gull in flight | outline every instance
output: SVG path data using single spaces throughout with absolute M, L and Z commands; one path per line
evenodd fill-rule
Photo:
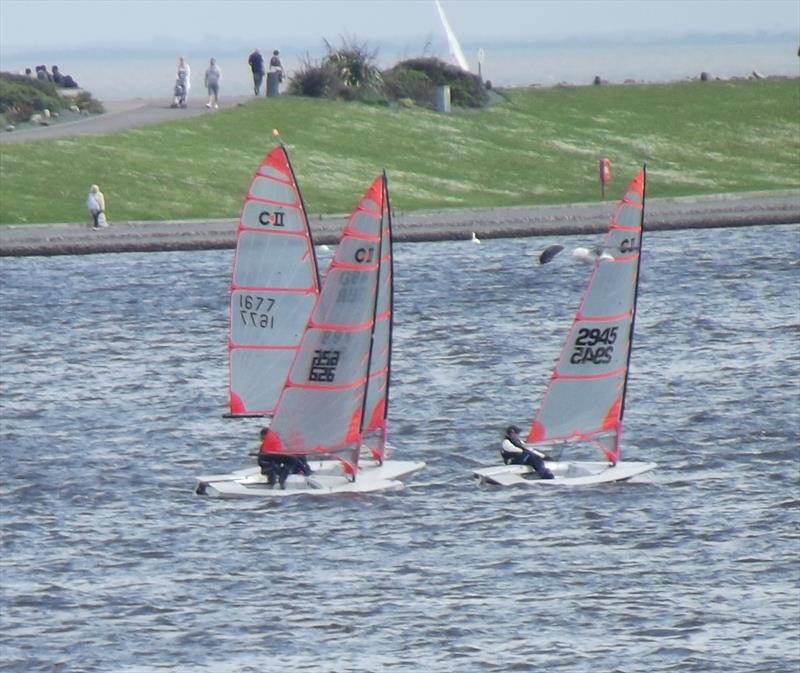
M 572 251 L 571 256 L 576 259 L 585 263 L 592 264 L 598 259 L 604 261 L 615 259 L 610 253 L 601 246 L 595 246 L 594 248 L 578 247 Z M 545 247 L 539 256 L 539 264 L 545 264 L 553 260 L 565 247 L 560 244 L 553 244 Z
M 573 250 L 572 256 L 587 263 L 592 264 L 598 259 L 605 261 L 614 259 L 613 256 L 600 246 L 597 246 L 592 249 L 582 247 L 578 247 Z
M 546 247 L 541 253 L 539 257 L 539 264 L 545 264 L 549 262 L 559 253 L 564 249 L 564 246 L 560 244 L 553 244 Z

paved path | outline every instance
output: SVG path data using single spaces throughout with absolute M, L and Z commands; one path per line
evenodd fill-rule
M 20 129 L 10 132 L 0 133 L 0 144 L 35 140 L 49 140 L 82 135 L 102 135 L 213 113 L 217 111 L 205 107 L 206 98 L 204 88 L 202 94 L 190 97 L 188 107 L 184 109 L 170 107 L 171 99 L 138 99 L 122 101 L 103 102 L 107 113 L 85 117 L 73 121 L 63 122 L 45 126 Z M 220 101 L 220 109 L 231 108 L 245 103 L 254 97 L 223 97 Z
M 111 227 L 95 231 L 83 224 L 13 225 L 0 227 L 0 256 L 19 256 L 234 248 L 237 219 L 206 220 L 153 222 L 114 222 Z M 615 201 L 559 206 L 502 208 L 482 210 L 456 210 L 429 212 L 396 213 L 392 223 L 395 241 L 469 240 L 473 231 L 480 238 L 539 236 L 558 237 L 573 234 L 594 234 L 606 231 Z M 657 230 L 800 223 L 800 190 L 753 194 L 647 200 L 646 226 L 650 230 Z M 335 216 L 309 216 L 315 241 L 319 244 L 332 244 L 337 242 L 345 221 L 345 215 Z

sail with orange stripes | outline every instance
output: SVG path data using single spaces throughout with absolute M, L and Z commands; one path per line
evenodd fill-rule
M 268 154 L 258 168 L 248 190 L 240 216 L 230 293 L 229 361 L 230 365 L 230 415 L 269 415 L 273 413 L 318 295 L 320 286 L 316 256 L 303 200 L 285 147 L 281 144 Z
M 382 461 L 386 454 L 391 359 L 393 316 L 393 262 L 391 218 L 391 208 L 389 200 L 388 186 L 384 175 L 385 193 L 383 227 L 380 249 L 380 267 L 376 300 L 373 337 L 371 347 L 369 373 L 365 396 L 363 438 L 362 449 L 366 449 L 376 461 Z
M 532 445 L 574 440 L 590 441 L 597 443 L 611 464 L 620 460 L 622 425 L 636 309 L 644 216 L 646 171 L 644 167 L 630 183 L 624 196 L 616 208 L 601 250 L 596 257 L 590 278 L 538 412 L 526 440 Z
M 271 453 L 332 455 L 342 460 L 347 471 L 354 475 L 358 467 L 358 457 L 366 434 L 377 438 L 375 451 L 382 454 L 384 444 L 391 326 L 391 233 L 386 175 L 377 178 L 363 197 L 346 225 L 305 331 L 298 353 L 287 378 L 262 450 Z

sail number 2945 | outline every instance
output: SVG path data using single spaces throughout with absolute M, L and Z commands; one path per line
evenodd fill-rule
M 245 294 L 239 294 L 238 299 L 238 306 L 240 318 L 245 326 L 270 329 L 274 328 L 274 323 L 275 315 L 270 313 L 275 303 L 275 299 L 267 297 L 262 297 Z
M 613 353 L 613 345 L 617 337 L 618 327 L 614 326 L 605 329 L 593 328 L 580 328 L 575 343 L 574 349 L 570 358 L 570 364 L 590 363 L 595 364 L 610 364 Z

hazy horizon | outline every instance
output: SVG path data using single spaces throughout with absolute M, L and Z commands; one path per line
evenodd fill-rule
M 103 46 L 125 47 L 162 43 L 172 45 L 175 52 L 197 46 L 236 43 L 250 48 L 309 44 L 351 36 L 376 45 L 445 41 L 444 32 L 433 0 L 192 0 L 140 0 L 135 3 L 122 0 L 1 0 L 0 5 L 0 55 Z M 440 0 L 457 39 L 463 44 L 477 45 L 557 40 L 639 36 L 649 40 L 694 35 L 795 35 L 800 34 L 800 3 L 795 0 L 695 0 L 686 3 L 669 0 Z
M 649 41 L 567 40 L 531 45 L 524 43 L 484 43 L 481 75 L 496 87 L 551 86 L 561 83 L 590 85 L 596 75 L 614 84 L 627 81 L 660 82 L 697 78 L 702 71 L 723 79 L 751 76 L 754 70 L 765 76 L 798 76 L 797 46 L 792 38 L 769 39 L 730 37 L 711 39 Z M 27 67 L 57 63 L 62 71 L 73 76 L 81 86 L 103 101 L 170 97 L 174 81 L 177 55 L 167 44 L 164 48 L 102 51 L 78 49 L 56 55 L 38 53 L 6 59 L 4 69 L 21 72 Z M 212 53 L 222 70 L 221 96 L 242 96 L 252 92 L 252 80 L 247 62 L 249 48 L 234 44 L 225 50 L 217 45 L 213 52 L 203 45 L 182 52 L 192 67 L 193 92 L 202 92 L 202 75 Z M 318 60 L 324 53 L 321 43 L 314 51 L 282 49 L 283 63 L 289 78 L 303 65 L 304 59 Z M 422 55 L 421 51 L 409 47 L 393 49 L 384 45 L 376 62 L 382 70 L 401 60 Z M 477 49 L 466 41 L 462 46 L 469 62 L 477 65 Z M 445 59 L 447 46 L 441 46 L 425 54 Z
M 538 39 L 533 46 L 530 40 L 514 39 L 461 40 L 462 46 L 472 48 L 499 47 L 503 48 L 596 45 L 617 45 L 624 39 L 627 45 L 655 43 L 666 45 L 701 43 L 711 44 L 744 43 L 784 42 L 794 39 L 794 32 L 785 30 L 771 33 L 759 32 L 719 33 L 695 31 L 679 35 L 663 35 L 653 34 L 631 35 L 623 32 L 594 37 L 555 37 Z M 3 56 L 11 58 L 32 56 L 44 53 L 60 55 L 99 53 L 103 55 L 128 54 L 143 52 L 174 55 L 180 53 L 165 37 L 154 37 L 148 40 L 118 43 L 98 42 L 74 46 L 39 48 L 4 49 Z M 325 40 L 336 48 L 346 39 L 368 48 L 375 48 L 379 53 L 384 47 L 393 51 L 432 48 L 446 49 L 446 40 L 438 35 L 420 35 L 399 39 L 384 39 L 379 47 L 368 38 L 354 34 L 331 39 L 325 37 L 288 40 L 281 44 L 282 51 L 299 50 L 324 51 Z M 205 40 L 184 43 L 184 51 L 197 51 L 202 49 L 211 53 L 249 53 L 253 47 L 237 38 L 218 38 L 212 46 Z

